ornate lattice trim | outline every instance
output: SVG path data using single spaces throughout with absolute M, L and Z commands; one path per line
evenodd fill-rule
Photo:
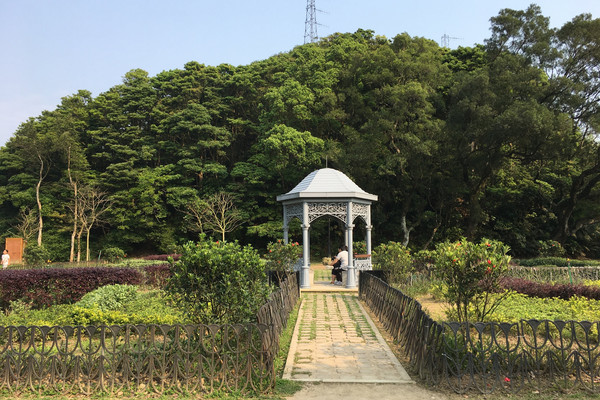
M 309 224 L 321 217 L 326 216 L 332 216 L 347 224 L 348 206 L 348 202 L 308 202 L 308 214 Z M 369 205 L 351 202 L 350 203 L 353 220 L 360 217 L 367 223 L 369 222 Z M 303 223 L 303 204 L 296 204 L 286 205 L 286 224 L 294 218 L 298 218 Z
M 345 223 L 347 222 L 347 203 L 341 202 L 332 202 L 328 203 L 320 202 L 316 202 L 312 203 L 308 203 L 309 223 L 323 216 L 329 215 L 339 219 L 340 220 Z

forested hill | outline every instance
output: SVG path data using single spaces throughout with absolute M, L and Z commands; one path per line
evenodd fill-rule
M 114 245 L 134 254 L 172 251 L 178 244 L 197 237 L 199 231 L 220 232 L 202 216 L 220 193 L 231 199 L 242 218 L 238 227 L 225 235 L 228 240 L 238 239 L 264 249 L 266 243 L 281 235 L 282 210 L 275 197 L 290 190 L 312 170 L 328 166 L 344 172 L 363 189 L 380 197 L 373 209 L 373 239 L 377 243 L 394 239 L 418 250 L 442 239 L 490 237 L 509 243 L 515 256 L 535 255 L 542 241 L 558 240 L 573 254 L 600 257 L 600 147 L 596 137 L 600 121 L 600 20 L 581 15 L 554 31 L 535 5 L 524 11 L 504 10 L 492 20 L 491 35 L 484 45 L 454 50 L 439 47 L 434 41 L 402 34 L 390 39 L 365 30 L 332 36 L 246 66 L 206 66 L 194 61 L 152 77 L 139 68 L 126 73 L 122 82 L 93 99 L 86 90 L 65 98 L 57 108 L 23 123 L 0 153 L 0 231 L 5 236 L 26 235 L 31 243 L 42 242 L 55 261 L 69 259 L 71 244 L 80 242 L 84 252 L 88 236 L 93 258 L 99 249 Z M 327 230 L 316 220 L 311 238 L 316 248 L 322 244 Z

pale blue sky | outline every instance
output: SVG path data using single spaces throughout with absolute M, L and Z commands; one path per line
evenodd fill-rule
M 306 12 L 306 0 L 21 0 L 0 0 L 0 145 L 4 145 L 21 123 L 57 106 L 62 98 L 83 89 L 90 90 L 94 97 L 120 83 L 124 74 L 134 68 L 144 69 L 152 76 L 164 70 L 182 68 L 185 63 L 192 60 L 209 65 L 225 64 L 243 65 L 287 51 L 303 43 Z M 323 37 L 336 32 L 353 32 L 360 28 L 374 30 L 376 34 L 391 37 L 403 32 L 439 41 L 444 33 L 460 39 L 450 40 L 450 47 L 467 46 L 483 42 L 489 35 L 489 19 L 502 8 L 525 9 L 532 1 L 510 0 L 432 0 L 419 2 L 395 0 L 316 0 L 319 36 Z M 600 0 L 537 0 L 543 14 L 550 17 L 551 26 L 558 27 L 584 11 L 600 18 Z

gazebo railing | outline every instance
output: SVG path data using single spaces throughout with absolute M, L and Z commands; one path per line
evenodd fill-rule
M 371 270 L 372 270 L 372 259 L 370 254 L 354 254 L 353 262 L 354 268 L 355 266 L 356 271 Z

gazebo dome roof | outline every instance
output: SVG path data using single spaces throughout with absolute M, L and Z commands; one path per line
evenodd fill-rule
M 360 199 L 372 201 L 377 201 L 377 196 L 364 191 L 343 173 L 337 170 L 329 168 L 324 168 L 312 172 L 303 179 L 299 184 L 286 194 L 277 196 L 277 201 L 286 201 L 298 199 L 322 199 L 330 200 L 334 198 L 339 199 Z

